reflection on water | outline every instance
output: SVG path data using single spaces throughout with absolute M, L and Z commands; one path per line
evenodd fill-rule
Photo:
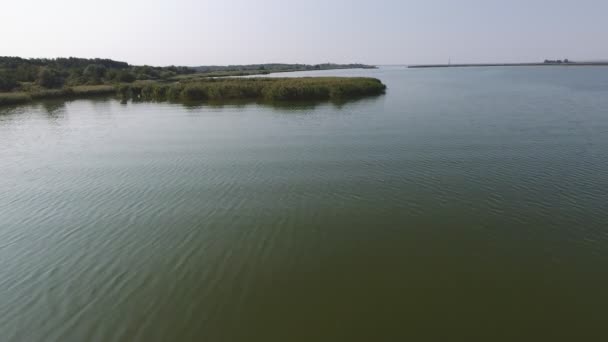
M 198 110 L 206 108 L 232 108 L 243 109 L 249 106 L 254 105 L 267 107 L 279 110 L 312 110 L 319 106 L 324 106 L 329 104 L 339 109 L 349 104 L 353 104 L 376 101 L 385 95 L 374 95 L 357 98 L 324 100 L 314 101 L 267 101 L 251 99 L 237 100 L 207 101 L 169 102 L 171 104 L 180 105 L 189 110 Z M 57 117 L 62 115 L 65 111 L 66 104 L 76 101 L 82 101 L 84 100 L 58 99 L 49 99 L 51 100 L 37 101 L 30 105 L 12 106 L 6 106 L 0 107 L 0 115 L 6 115 L 18 112 L 23 112 L 25 107 L 30 109 L 39 105 L 50 117 Z M 94 109 L 98 110 L 103 106 L 105 111 L 117 99 L 110 96 L 98 96 L 85 100 L 92 104 Z M 168 102 L 148 102 L 133 100 L 121 100 L 119 103 L 123 105 L 142 103 L 150 103 L 165 104 Z
M 40 105 L 44 111 L 48 114 L 49 118 L 56 118 L 65 114 L 65 101 L 61 100 L 48 100 L 50 101 L 45 101 L 40 103 Z
M 294 110 L 312 110 L 319 106 L 331 105 L 339 109 L 346 105 L 374 101 L 376 101 L 385 95 L 372 95 L 357 98 L 325 100 L 305 101 L 270 101 L 251 99 L 211 101 L 207 100 L 199 101 L 190 101 L 168 102 L 172 104 L 180 105 L 189 110 L 198 110 L 206 108 L 212 108 L 221 109 L 227 107 L 229 108 L 242 109 L 252 105 L 268 107 L 273 109 L 293 111 Z M 146 101 L 131 100 L 127 101 L 121 101 L 121 104 L 138 103 L 151 103 Z M 168 103 L 164 101 L 162 102 L 151 102 L 154 103 Z
M 378 77 L 390 87 L 386 95 L 342 103 L 225 103 L 189 104 L 120 102 L 116 98 L 43 102 L 0 110 L 0 340 L 10 341 L 376 341 L 480 339 L 599 340 L 604 336 L 608 278 L 608 211 L 608 115 L 608 68 L 552 68 L 441 70 L 410 70 L 395 67 L 376 70 L 334 71 L 338 75 Z

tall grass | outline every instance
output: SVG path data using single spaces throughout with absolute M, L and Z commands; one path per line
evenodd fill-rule
M 218 78 L 183 80 L 181 82 L 167 83 L 152 81 L 145 81 L 128 84 L 84 86 L 67 87 L 62 89 L 55 89 L 33 88 L 28 92 L 20 93 L 8 93 L 0 94 L 0 105 L 23 103 L 36 99 L 57 98 L 74 98 L 117 93 L 124 100 L 131 99 L 145 101 L 186 101 L 256 100 L 277 101 L 343 100 L 384 93 L 386 87 L 379 79 L 370 78 L 311 77 L 304 78 Z
M 83 86 L 75 86 L 71 88 L 72 92 L 74 96 L 88 96 L 103 95 L 114 94 L 116 91 L 116 87 L 112 85 L 85 85 Z
M 0 105 L 21 104 L 36 100 L 58 98 L 76 98 L 103 95 L 112 95 L 116 93 L 116 87 L 111 85 L 94 85 L 92 86 L 82 86 L 68 87 L 60 89 L 53 89 L 35 88 L 28 92 L 22 92 L 0 93 Z
M 147 101 L 163 101 L 167 100 L 178 101 L 185 101 L 255 99 L 276 101 L 297 100 L 337 100 L 372 95 L 376 95 L 384 93 L 386 86 L 377 79 L 369 78 L 312 77 L 310 78 L 244 78 L 188 80 L 173 84 L 145 83 L 126 84 L 118 87 L 118 94 L 124 99 L 135 99 Z
M 32 98 L 26 93 L 0 93 L 0 105 L 10 105 L 26 103 L 32 100 Z

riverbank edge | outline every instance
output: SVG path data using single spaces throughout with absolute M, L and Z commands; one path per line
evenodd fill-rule
M 199 80 L 195 81 L 166 83 L 155 81 L 137 82 L 130 84 L 97 85 L 68 87 L 60 89 L 47 89 L 30 93 L 24 92 L 0 93 L 0 106 L 26 104 L 33 101 L 47 99 L 75 99 L 106 95 L 117 95 L 123 100 L 161 101 L 224 100 L 243 100 L 247 99 L 282 100 L 329 100 L 353 98 L 383 94 L 387 88 L 379 79 L 366 77 L 298 77 L 296 78 L 240 78 Z
M 117 85 L 97 85 L 93 86 L 81 86 L 67 87 L 60 89 L 49 89 L 33 92 L 18 92 L 0 93 L 0 106 L 7 105 L 11 105 L 26 104 L 36 100 L 53 99 L 66 99 L 85 98 L 94 96 L 113 95 L 117 93 Z

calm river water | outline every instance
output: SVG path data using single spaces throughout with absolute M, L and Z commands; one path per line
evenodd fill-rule
M 608 68 L 540 67 L 407 70 L 403 67 L 384 67 L 377 70 L 351 70 L 299 73 L 289 75 L 355 75 L 379 77 L 388 87 L 387 95 L 340 104 L 312 104 L 195 106 L 161 103 L 121 103 L 112 99 L 51 102 L 0 110 L 0 341 L 385 341 L 475 338 L 486 340 L 582 340 L 606 337 L 608 290 Z

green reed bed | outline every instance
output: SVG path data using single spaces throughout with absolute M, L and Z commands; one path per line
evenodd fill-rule
M 26 103 L 32 100 L 31 96 L 30 96 L 26 93 L 0 93 L 0 105 L 12 105 Z
M 216 78 L 189 80 L 171 83 L 156 81 L 141 81 L 129 84 L 89 85 L 66 87 L 59 89 L 33 88 L 28 91 L 5 93 L 0 93 L 0 105 L 6 105 L 26 103 L 35 100 L 55 98 L 83 98 L 100 95 L 117 95 L 124 100 L 189 102 L 194 101 L 255 100 L 278 101 L 343 100 L 381 94 L 385 92 L 386 86 L 379 80 L 374 78 L 354 77 L 305 77 L 303 78 Z
M 186 81 L 168 84 L 153 82 L 118 85 L 118 94 L 124 99 L 134 99 L 146 101 L 187 101 L 255 99 L 276 101 L 301 100 L 313 100 L 346 99 L 385 93 L 386 86 L 378 79 L 368 78 L 314 77 L 306 78 L 228 78 Z

